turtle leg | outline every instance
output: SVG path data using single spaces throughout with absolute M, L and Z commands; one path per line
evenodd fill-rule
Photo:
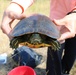
M 18 46 L 20 42 L 19 38 L 13 38 L 10 42 L 10 46 L 12 49 L 16 48 L 14 49 L 18 48 Z
M 56 40 L 51 40 L 51 45 L 52 49 L 56 51 L 57 50 L 59 50 L 61 46 L 59 42 Z

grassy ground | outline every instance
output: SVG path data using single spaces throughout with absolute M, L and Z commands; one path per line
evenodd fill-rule
M 7 64 L 3 65 L 0 65 L 0 75 L 5 75 L 13 68 L 15 64 L 11 58 L 11 56 L 10 56 L 13 52 L 13 51 L 9 46 L 9 41 L 8 37 L 4 34 L 2 32 L 0 28 L 0 43 L 1 41 L 0 48 L 0 54 L 5 53 L 7 53 L 8 57 L 8 59 Z M 36 2 L 30 7 L 26 10 L 25 14 L 29 15 L 33 13 L 38 13 L 43 14 L 49 16 L 49 4 L 50 0 L 36 0 Z M 0 0 L 0 21 L 1 23 L 2 15 L 4 10 L 9 4 L 11 0 Z M 35 69 L 37 74 L 38 75 L 45 75 L 46 61 L 45 62 L 41 64 Z M 39 49 L 35 49 L 35 51 L 43 55 L 45 58 L 46 59 L 47 48 L 41 48 Z M 76 64 L 75 64 L 71 71 L 71 75 L 76 75 Z M 43 51 L 44 49 L 44 53 Z

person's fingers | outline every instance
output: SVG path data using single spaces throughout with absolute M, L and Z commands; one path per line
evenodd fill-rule
M 14 12 L 10 12 L 9 17 L 12 19 L 16 19 L 20 20 L 26 17 L 26 15 L 24 13 L 20 14 Z
M 70 21 L 66 26 L 71 32 L 75 32 L 76 26 L 75 21 Z
M 17 15 L 17 19 L 21 20 L 22 19 L 26 17 L 25 14 L 19 14 L 21 15 Z
M 60 28 L 62 28 L 61 32 L 62 30 L 63 32 L 63 27 L 65 27 L 64 30 L 67 28 L 71 33 L 74 33 L 76 28 L 75 25 L 75 21 L 69 20 L 68 22 L 67 20 L 63 18 L 64 19 L 58 20 L 54 20 L 54 23 L 58 26 L 63 26 Z
M 75 34 L 68 31 L 64 33 L 61 35 L 61 37 L 57 40 L 60 41 L 65 40 L 65 39 L 74 37 L 75 35 Z
M 66 25 L 66 21 L 63 19 L 65 18 L 58 20 L 54 19 L 53 22 L 58 26 Z

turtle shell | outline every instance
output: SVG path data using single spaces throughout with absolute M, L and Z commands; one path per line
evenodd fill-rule
M 60 37 L 60 33 L 57 28 L 55 24 L 50 20 L 51 19 L 47 17 L 47 16 L 39 14 L 35 14 L 33 15 L 32 15 L 19 21 L 15 27 L 13 29 L 10 34 L 13 38 L 14 37 L 21 36 L 25 34 L 36 33 L 43 34 L 48 36 L 52 38 L 55 38 L 56 39 Z

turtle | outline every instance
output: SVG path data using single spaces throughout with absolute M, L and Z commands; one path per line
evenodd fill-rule
M 19 21 L 16 25 L 12 30 L 10 33 L 10 34 L 12 37 L 12 39 L 10 41 L 10 47 L 14 49 L 18 48 L 20 45 L 23 46 L 27 46 L 31 48 L 39 48 L 46 47 L 50 47 L 54 50 L 58 50 L 60 47 L 60 43 L 56 40 L 60 37 L 60 33 L 56 26 L 50 19 L 48 16 L 41 14 L 34 14 L 32 15 L 31 15 Z

